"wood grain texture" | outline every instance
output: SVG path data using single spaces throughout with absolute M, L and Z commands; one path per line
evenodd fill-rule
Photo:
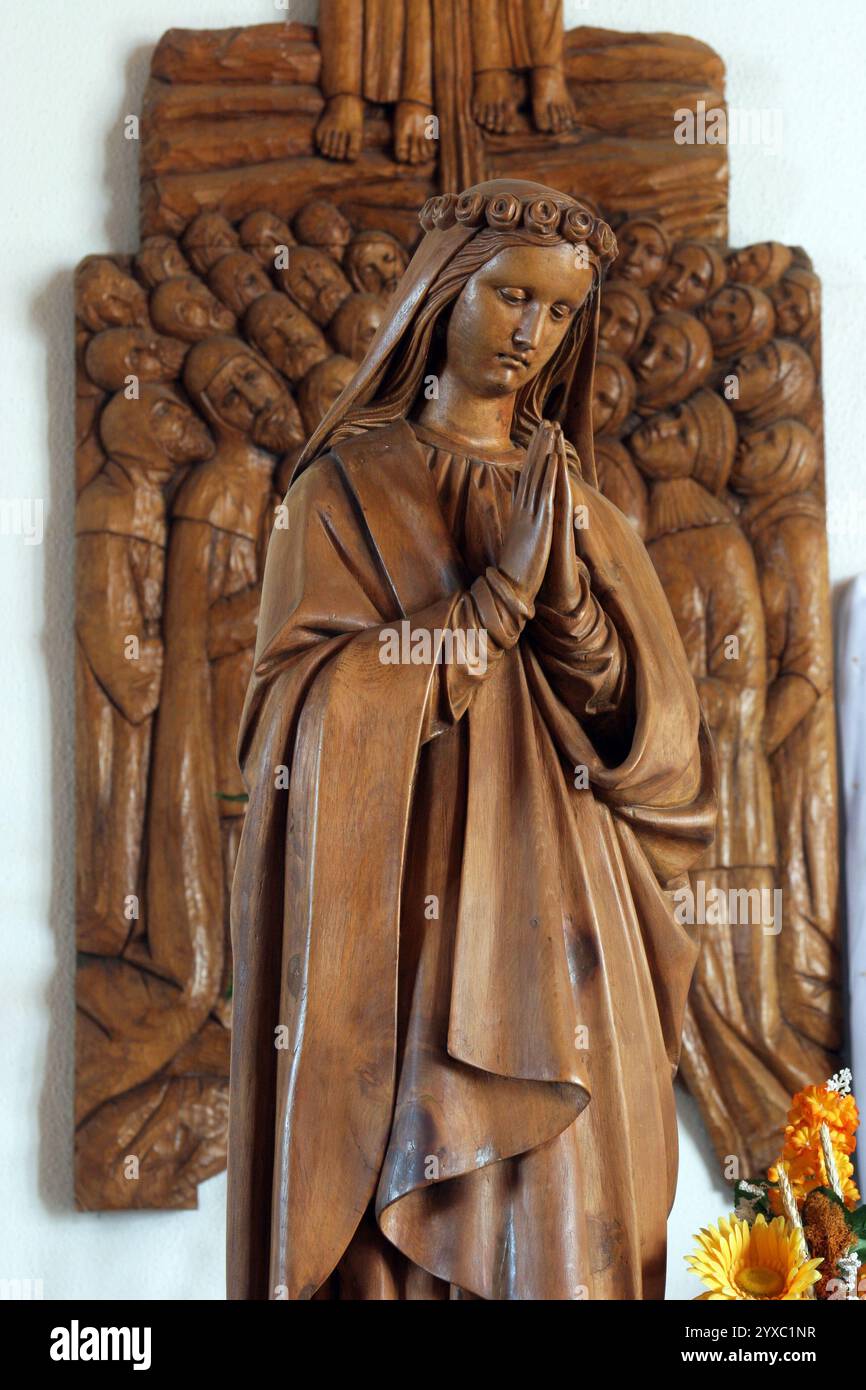
M 367 348 L 388 296 L 421 235 L 416 212 L 446 177 L 435 161 L 409 168 L 394 159 L 390 107 L 367 102 L 357 161 L 324 159 L 316 149 L 321 61 L 314 29 L 273 25 L 219 32 L 169 31 L 155 52 L 142 129 L 142 247 L 135 256 L 89 257 L 77 271 L 76 316 L 78 946 L 77 1194 L 84 1207 L 194 1206 L 196 1184 L 223 1165 L 233 979 L 227 917 L 228 892 L 245 804 L 234 752 L 237 720 L 255 640 L 267 525 L 306 439 Z M 726 148 L 677 145 L 665 134 L 674 109 L 725 100 L 721 59 L 691 38 L 582 29 L 565 34 L 561 57 L 575 124 L 552 135 L 535 128 L 530 71 L 508 70 L 515 129 L 499 134 L 474 123 L 470 52 L 458 85 L 436 46 L 436 24 L 471 25 L 466 0 L 433 0 L 433 62 L 444 115 L 439 147 L 451 173 L 535 176 L 566 193 L 591 196 L 616 228 L 624 253 L 606 289 L 596 393 L 601 429 L 595 444 L 602 490 L 649 542 L 730 774 L 725 839 L 692 875 L 718 887 L 782 886 L 785 929 L 746 953 L 724 925 L 711 936 L 688 1017 L 683 1066 L 719 1149 L 753 1169 L 769 1157 L 791 1083 L 830 1074 L 839 1036 L 835 784 L 824 524 L 818 282 L 802 252 L 769 243 L 728 254 Z M 215 337 L 233 342 L 225 367 L 252 371 L 277 418 L 254 444 L 251 424 L 232 436 L 185 379 L 191 350 Z M 652 469 L 640 439 L 685 406 L 686 434 L 710 442 L 713 476 L 688 477 L 700 525 Z M 769 365 L 756 367 L 758 399 L 740 411 L 728 402 L 735 438 L 706 402 L 740 360 L 767 347 Z M 674 322 L 683 378 L 659 383 L 646 346 Z M 722 663 L 707 624 L 712 612 L 730 636 L 742 631 L 748 660 Z M 791 460 L 793 482 L 768 493 L 762 475 L 775 449 Z M 730 834 L 744 802 L 743 823 L 762 863 Z M 288 271 L 274 266 L 277 246 L 305 249 Z M 697 299 L 676 286 L 697 268 Z M 138 401 L 123 397 L 130 374 L 142 383 Z M 783 443 L 754 439 L 782 423 Z M 123 1168 L 127 1157 L 139 1157 L 137 1178 Z

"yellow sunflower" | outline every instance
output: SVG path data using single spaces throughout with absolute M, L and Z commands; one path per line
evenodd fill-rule
M 718 1227 L 704 1228 L 697 1237 L 698 1251 L 685 1259 L 691 1270 L 698 1275 L 709 1291 L 703 1297 L 712 1300 L 803 1300 L 811 1286 L 818 1281 L 820 1260 L 807 1259 L 801 1231 L 792 1227 L 781 1215 L 768 1224 L 763 1215 L 759 1215 L 752 1226 L 734 1216 L 719 1219 Z

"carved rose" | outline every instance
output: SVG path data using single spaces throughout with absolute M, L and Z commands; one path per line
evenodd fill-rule
M 522 207 L 520 200 L 514 194 L 501 194 L 490 200 L 487 206 L 487 221 L 491 227 L 502 230 L 511 229 L 518 225 L 521 219 Z
M 455 220 L 455 207 L 456 199 L 454 194 L 442 194 L 433 199 L 432 217 L 436 228 L 443 230 L 453 225 Z
M 593 218 L 586 209 L 573 205 L 566 210 L 565 219 L 565 226 L 566 234 L 570 240 L 585 240 L 591 232 L 593 227 Z
M 560 208 L 554 201 L 542 198 L 534 200 L 527 205 L 524 217 L 525 224 L 528 230 L 536 233 L 549 234 L 555 231 L 560 219 Z
M 455 207 L 455 216 L 457 221 L 464 224 L 475 226 L 479 225 L 484 215 L 485 200 L 484 195 L 478 192 L 472 193 L 462 193 L 458 198 Z
M 612 230 L 607 223 L 601 222 L 598 225 L 598 237 L 600 250 L 600 254 L 605 258 L 613 259 L 617 256 L 618 250 L 616 239 Z

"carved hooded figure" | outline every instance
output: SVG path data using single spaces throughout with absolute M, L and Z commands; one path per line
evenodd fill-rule
M 831 818 L 809 814 L 812 797 L 822 805 L 836 804 L 836 765 L 833 749 L 832 641 L 828 621 L 829 587 L 823 509 L 813 487 L 820 464 L 820 444 L 812 431 L 797 419 L 785 419 L 743 438 L 730 482 L 744 501 L 740 519 L 756 553 L 767 622 L 768 689 L 765 737 L 772 776 L 783 898 L 781 998 L 789 1021 L 805 1036 L 831 1051 L 841 1043 L 833 1023 L 840 1011 L 833 998 L 839 987 L 841 970 L 833 929 L 838 905 L 838 866 Z
M 676 1124 L 671 1085 L 696 947 L 665 891 L 711 839 L 714 813 L 712 762 L 683 648 L 648 557 L 628 520 L 596 491 L 590 411 L 601 277 L 615 247 L 609 228 L 571 198 L 537 184 L 500 180 L 430 200 L 421 214 L 424 236 L 362 365 L 306 444 L 285 501 L 288 524 L 269 543 L 255 661 L 238 748 L 250 799 L 233 888 L 232 921 L 235 979 L 229 1150 L 228 1277 L 230 1298 L 511 1299 L 662 1298 L 666 1223 L 676 1177 Z M 536 467 L 565 415 L 573 443 L 558 445 L 558 540 L 542 583 L 519 580 L 505 558 Z M 499 449 L 432 424 L 424 385 L 437 376 L 441 401 L 473 363 L 509 395 L 506 435 Z M 584 256 L 583 290 L 561 289 L 578 249 Z M 566 601 L 555 577 L 562 558 L 576 576 Z M 449 659 L 448 650 L 482 646 L 483 661 Z

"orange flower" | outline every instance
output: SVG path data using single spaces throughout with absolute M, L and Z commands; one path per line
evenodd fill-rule
M 859 1204 L 860 1194 L 853 1180 L 854 1169 L 849 1157 L 856 1147 L 855 1132 L 859 1123 L 859 1113 L 853 1095 L 840 1093 L 823 1085 L 806 1087 L 794 1096 L 789 1110 L 782 1155 L 796 1200 L 800 1206 L 808 1194 L 816 1188 L 829 1185 L 821 1149 L 820 1130 L 822 1123 L 827 1124 L 846 1205 L 852 1210 Z M 781 1204 L 776 1190 L 769 1195 L 773 1212 L 781 1212 Z M 768 1179 L 772 1182 L 779 1180 L 775 1165 L 768 1170 Z

